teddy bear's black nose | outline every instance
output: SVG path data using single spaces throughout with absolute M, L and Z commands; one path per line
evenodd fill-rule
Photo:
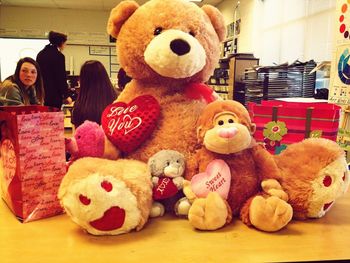
M 191 48 L 189 44 L 185 41 L 181 39 L 176 39 L 172 41 L 171 40 L 170 46 L 171 50 L 176 54 L 180 56 L 187 54 L 190 50 Z

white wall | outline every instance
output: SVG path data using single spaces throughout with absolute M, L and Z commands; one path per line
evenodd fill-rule
M 41 8 L 13 7 L 0 6 L 0 37 L 39 38 L 46 38 L 46 33 L 52 30 L 68 34 L 68 45 L 64 51 L 66 58 L 66 70 L 72 69 L 70 64 L 73 60 L 73 66 L 74 74 L 79 74 L 80 67 L 87 59 L 96 59 L 100 61 L 105 65 L 107 72 L 109 72 L 109 57 L 103 56 L 90 56 L 88 45 L 104 45 L 115 46 L 109 42 L 109 37 L 106 31 L 107 20 L 109 16 L 109 12 L 84 10 L 59 9 Z
M 257 21 L 255 14 L 256 12 L 256 5 L 258 4 L 258 0 L 241 0 L 239 7 L 239 12 L 241 20 L 241 31 L 238 42 L 238 53 L 254 53 L 254 40 L 253 42 L 255 32 L 254 31 L 255 27 L 254 25 Z M 225 21 L 226 25 L 234 21 L 234 10 L 237 4 L 238 0 L 226 0 L 215 6 L 221 11 L 224 16 Z
M 83 10 L 61 9 L 39 8 L 16 7 L 0 6 L 0 28 L 17 29 L 35 29 L 47 32 L 51 30 L 55 30 L 68 33 L 69 32 L 99 32 L 106 33 L 106 26 L 109 15 L 109 12 Z

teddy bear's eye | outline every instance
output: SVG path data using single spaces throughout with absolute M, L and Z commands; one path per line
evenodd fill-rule
M 229 123 L 234 123 L 234 120 L 233 119 L 229 119 L 228 122 Z
M 218 125 L 224 125 L 224 121 L 223 120 L 219 120 L 218 123 Z
M 163 28 L 161 27 L 157 27 L 154 31 L 154 35 L 158 35 L 162 32 Z
M 178 160 L 175 162 L 180 163 L 180 161 Z
M 190 31 L 189 34 L 194 37 L 195 37 L 195 33 L 192 31 Z
M 169 166 L 170 164 L 169 160 L 168 162 L 167 160 L 166 165 Z

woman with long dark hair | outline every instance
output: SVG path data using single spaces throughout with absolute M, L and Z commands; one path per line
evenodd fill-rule
M 101 124 L 101 115 L 106 106 L 112 103 L 116 98 L 117 94 L 102 63 L 98 61 L 94 60 L 89 60 L 84 63 L 81 68 L 79 82 L 80 80 L 80 88 L 77 100 L 75 101 L 72 114 L 72 122 L 76 128 L 77 127 L 82 124 L 85 120 L 89 120 Z
M 42 78 L 40 68 L 37 62 L 33 59 L 29 57 L 25 57 L 18 61 L 14 75 L 9 77 L 1 84 L 0 93 L 0 106 L 23 105 L 42 105 L 44 102 L 44 91 Z

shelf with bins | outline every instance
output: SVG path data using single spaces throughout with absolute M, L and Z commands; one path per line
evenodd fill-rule
M 210 78 L 208 82 L 208 83 L 215 91 L 221 98 L 225 99 L 229 99 L 229 91 L 228 80 L 229 78 L 227 69 L 216 68 L 214 71 L 214 73 Z
M 222 50 L 221 55 L 222 53 L 222 58 L 227 58 L 231 55 L 237 53 L 238 49 L 238 38 L 237 36 L 235 37 L 232 36 L 223 41 L 222 46 Z

